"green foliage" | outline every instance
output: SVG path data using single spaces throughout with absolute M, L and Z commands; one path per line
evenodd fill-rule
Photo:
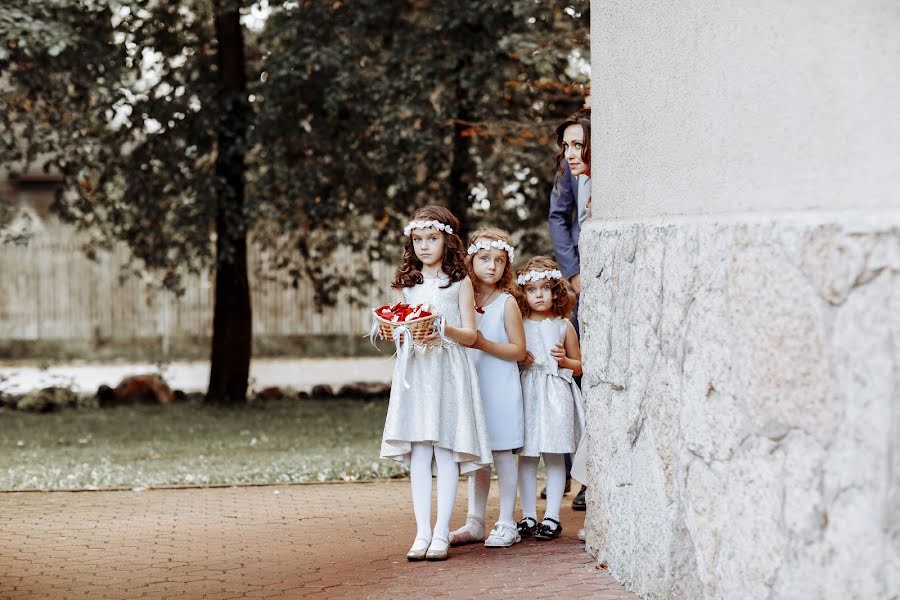
M 373 259 L 397 259 L 402 225 L 414 206 L 439 202 L 457 210 L 469 229 L 483 221 L 498 224 L 522 235 L 521 255 L 548 251 L 545 223 L 555 150 L 552 135 L 556 122 L 581 105 L 580 75 L 568 67 L 573 51 L 588 55 L 588 2 L 550 3 L 527 0 L 353 0 L 274 3 L 261 32 L 247 32 L 251 122 L 247 140 L 247 197 L 242 217 L 255 242 L 271 249 L 272 264 L 293 284 L 308 275 L 316 281 L 321 301 L 370 277 L 365 260 L 352 272 L 338 272 L 327 260 L 337 247 L 350 247 Z M 222 181 L 215 175 L 216 140 L 232 126 L 215 107 L 222 90 L 217 86 L 213 8 L 203 0 L 168 2 L 160 0 L 34 0 L 0 11 L 0 95 L 0 163 L 13 167 L 38 164 L 63 173 L 66 184 L 54 208 L 64 218 L 94 234 L 90 250 L 123 239 L 133 248 L 137 268 L 161 269 L 167 286 L 177 290 L 183 273 L 212 267 L 215 208 Z
M 65 185 L 54 206 L 57 215 L 94 234 L 88 252 L 107 247 L 116 239 L 128 242 L 140 266 L 167 271 L 166 284 L 176 288 L 181 269 L 196 271 L 211 265 L 210 223 L 219 183 L 214 178 L 215 111 L 203 110 L 218 94 L 211 74 L 215 68 L 211 16 L 204 3 L 59 1 L 37 0 L 0 12 L 0 37 L 7 41 L 0 68 L 10 85 L 5 91 L 0 144 L 4 163 L 20 167 L 38 164 L 45 170 L 56 169 L 65 176 Z
M 402 226 L 413 208 L 430 203 L 446 204 L 458 213 L 466 230 L 487 221 L 522 235 L 523 254 L 547 252 L 546 219 L 555 150 L 552 136 L 556 122 L 580 107 L 582 92 L 568 66 L 573 52 L 588 53 L 588 2 L 581 2 L 567 12 L 561 5 L 530 1 L 453 1 L 411 2 L 370 0 L 347 3 L 309 3 L 300 8 L 276 8 L 258 42 L 266 51 L 259 62 L 256 91 L 257 123 L 254 133 L 254 202 L 271 210 L 276 228 L 265 230 L 268 242 L 280 251 L 281 263 L 298 275 L 303 267 L 316 279 L 349 284 L 369 271 L 364 263 L 361 272 L 326 276 L 327 258 L 336 246 L 347 245 L 365 251 L 371 259 L 395 258 L 400 254 Z

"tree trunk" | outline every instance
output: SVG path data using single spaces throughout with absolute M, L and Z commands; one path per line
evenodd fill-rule
M 247 92 L 243 35 L 237 5 L 229 0 L 218 0 L 215 4 L 215 28 L 218 47 L 218 73 L 222 87 L 219 103 L 218 146 L 216 173 L 225 184 L 219 188 L 216 215 L 216 276 L 210 378 L 207 394 L 207 401 L 229 403 L 245 402 L 248 384 L 252 337 L 252 320 L 247 261 L 247 234 L 244 216 L 245 146 L 248 119 Z

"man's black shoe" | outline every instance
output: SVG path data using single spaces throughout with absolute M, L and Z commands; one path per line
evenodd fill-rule
M 586 511 L 586 502 L 585 498 L 586 486 L 582 485 L 580 490 L 573 500 L 572 505 L 572 509 L 578 511 Z

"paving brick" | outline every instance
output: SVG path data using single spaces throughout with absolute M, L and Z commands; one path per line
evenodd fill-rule
M 273 486 L 87 493 L 0 493 L 0 598 L 22 599 L 41 598 L 181 598 L 223 600 L 234 598 L 420 598 L 602 598 L 606 600 L 637 599 L 596 565 L 575 537 L 585 514 L 571 511 L 566 499 L 562 513 L 563 536 L 550 542 L 527 541 L 507 549 L 486 549 L 479 544 L 452 549 L 448 562 L 407 563 L 405 553 L 416 533 L 407 480 L 362 484 Z M 452 527 L 458 526 L 465 514 L 465 481 L 461 481 Z M 496 488 L 489 500 L 488 521 L 497 516 Z

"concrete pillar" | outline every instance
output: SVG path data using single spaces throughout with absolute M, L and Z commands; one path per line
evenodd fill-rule
M 593 216 L 581 234 L 584 385 L 589 422 L 591 488 L 587 521 L 589 550 L 635 593 L 653 599 L 899 598 L 900 585 L 900 5 L 895 0 L 714 2 L 649 0 L 645 2 L 592 2 Z

